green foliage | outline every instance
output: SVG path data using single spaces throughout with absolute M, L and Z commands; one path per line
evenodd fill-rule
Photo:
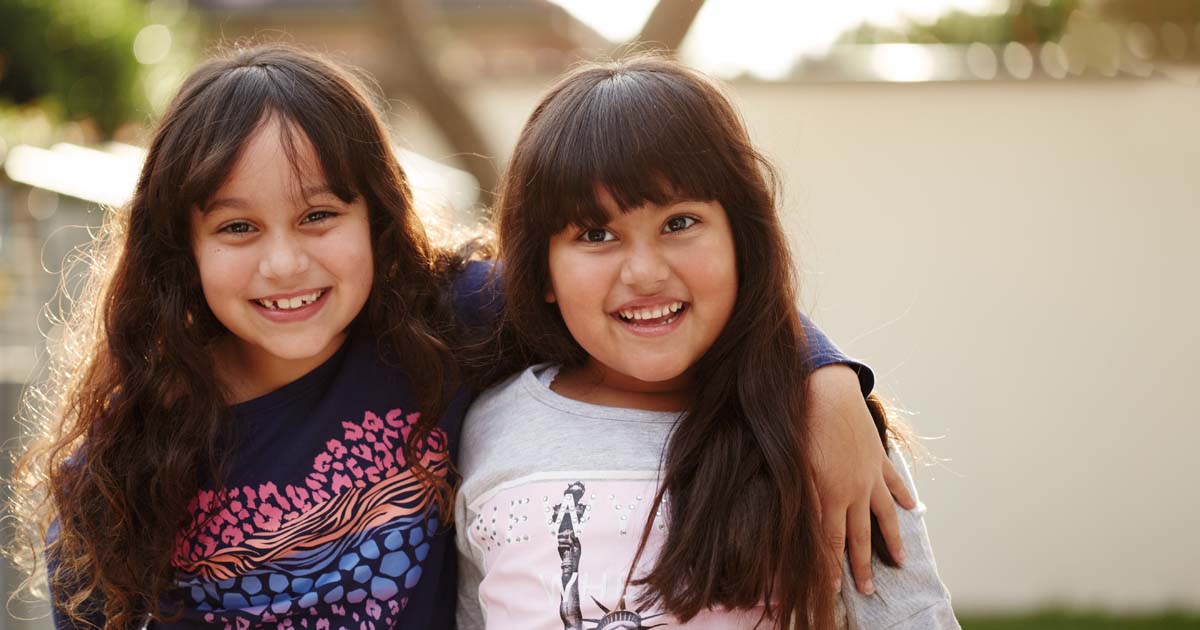
M 882 29 L 864 24 L 844 38 L 853 43 L 898 42 L 958 44 L 980 43 L 996 45 L 1015 41 L 1027 43 L 1054 41 L 1060 38 L 1066 28 L 1068 18 L 1078 5 L 1078 0 L 1050 0 L 1042 4 L 1024 0 L 1015 0 L 1007 13 L 979 15 L 958 11 L 948 13 L 931 24 L 911 23 L 901 30 Z
M 1047 612 L 1038 614 L 1016 617 L 976 617 L 964 616 L 959 619 L 964 630 L 1195 630 L 1200 629 L 1200 616 L 1178 613 L 1141 617 L 1117 617 L 1099 614 L 1084 614 L 1057 612 Z
M 136 0 L 0 0 L 0 100 L 21 105 L 36 103 L 67 119 L 92 118 L 103 131 L 110 133 L 144 106 L 144 98 L 139 89 L 139 66 L 133 55 L 133 42 L 144 21 L 142 4 Z

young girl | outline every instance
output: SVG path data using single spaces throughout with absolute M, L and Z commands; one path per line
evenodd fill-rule
M 706 78 L 666 60 L 641 59 L 583 67 L 545 95 L 522 131 L 502 189 L 497 219 L 507 309 L 502 340 L 550 361 L 527 369 L 480 395 L 464 425 L 456 519 L 461 571 L 460 629 L 770 628 L 958 628 L 938 577 L 919 512 L 901 513 L 901 531 L 909 557 L 902 570 L 883 552 L 871 596 L 844 589 L 839 603 L 829 586 L 834 564 L 820 538 L 809 447 L 814 433 L 801 384 L 810 372 L 797 349 L 806 343 L 795 305 L 791 260 L 775 207 L 771 171 L 753 147 L 732 106 Z M 882 407 L 874 405 L 883 438 Z
M 56 365 L 67 378 L 49 441 L 32 449 L 25 472 L 47 474 L 33 517 L 57 520 L 49 555 L 56 625 L 127 628 L 152 615 L 156 625 L 237 627 L 275 622 L 303 627 L 445 627 L 451 624 L 454 542 L 438 534 L 451 499 L 449 445 L 454 442 L 467 400 L 452 371 L 446 277 L 455 260 L 431 247 L 412 211 L 410 189 L 364 88 L 354 77 L 315 56 L 277 46 L 240 51 L 202 65 L 187 79 L 157 128 L 131 205 L 105 228 L 110 248 L 93 274 L 95 293 L 76 306 L 67 346 Z
M 52 379 L 29 396 L 21 416 L 42 431 L 18 469 L 16 512 L 34 543 L 24 559 L 31 567 L 48 526 L 48 575 L 58 627 L 202 626 L 365 627 L 438 628 L 452 626 L 455 582 L 452 538 L 446 534 L 451 494 L 451 462 L 469 392 L 459 386 L 451 349 L 458 320 L 479 321 L 493 309 L 477 266 L 457 274 L 463 259 L 433 248 L 413 214 L 410 190 L 367 92 L 353 76 L 317 56 L 276 45 L 245 50 L 205 63 L 190 75 L 158 125 L 132 203 L 107 218 L 88 281 L 60 345 L 51 348 Z M 855 443 L 833 440 L 833 453 L 856 453 Z M 845 360 L 820 354 L 814 364 Z

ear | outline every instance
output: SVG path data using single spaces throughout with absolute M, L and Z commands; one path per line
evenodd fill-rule
M 556 296 L 552 286 L 545 291 L 544 298 L 545 302 L 550 303 L 556 303 Z

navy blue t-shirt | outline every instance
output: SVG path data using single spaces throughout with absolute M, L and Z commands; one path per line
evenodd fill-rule
M 375 339 L 353 332 L 334 356 L 300 379 L 262 397 L 232 407 L 238 430 L 238 452 L 226 477 L 227 497 L 203 489 L 190 507 L 192 522 L 180 535 L 174 562 L 186 609 L 185 622 L 236 629 L 268 622 L 304 628 L 451 628 L 454 558 L 453 539 L 435 505 L 433 488 L 420 479 L 404 457 L 403 443 L 420 414 L 411 380 L 398 369 L 383 362 Z M 459 393 L 430 436 L 413 453 L 430 472 L 447 478 L 467 401 L 466 392 Z
M 151 627 L 213 627 L 237 630 L 265 625 L 316 630 L 384 628 L 452 629 L 456 597 L 454 535 L 433 501 L 433 488 L 421 481 L 405 459 L 402 445 L 419 413 L 412 378 L 382 359 L 378 343 L 362 326 L 354 326 L 340 349 L 327 361 L 299 379 L 261 397 L 233 406 L 238 444 L 225 479 L 225 497 L 204 488 L 189 506 L 190 524 L 179 533 L 174 561 L 184 611 L 180 620 L 170 623 L 151 621 Z M 413 453 L 433 474 L 448 476 L 471 392 L 460 388 L 432 434 Z M 498 311 L 500 300 L 488 279 L 489 264 L 471 264 L 451 287 L 458 315 L 470 324 L 488 320 Z M 870 392 L 871 370 L 852 362 L 805 319 L 812 366 L 847 363 L 858 368 L 864 392 Z M 56 607 L 55 627 L 74 627 Z

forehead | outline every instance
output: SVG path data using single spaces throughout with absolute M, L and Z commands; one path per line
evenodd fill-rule
M 220 186 L 215 190 L 203 208 L 206 212 L 235 199 L 243 203 L 256 201 L 271 202 L 304 200 L 314 195 L 330 192 L 317 154 L 307 136 L 292 125 L 280 122 L 276 115 L 265 119 L 246 140 Z

